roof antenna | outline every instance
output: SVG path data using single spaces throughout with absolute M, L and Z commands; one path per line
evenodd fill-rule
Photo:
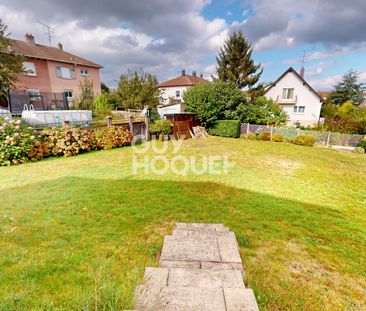
M 303 79 L 304 77 L 305 72 L 304 63 L 305 65 L 306 52 L 307 51 L 303 50 L 302 65 L 300 72 L 300 75 Z
M 39 24 L 43 26 L 41 27 L 46 31 L 45 34 L 47 35 L 49 43 L 49 47 L 50 46 L 52 45 L 52 41 L 53 33 L 55 30 L 55 29 L 46 24 L 45 24 L 40 21 L 38 21 Z

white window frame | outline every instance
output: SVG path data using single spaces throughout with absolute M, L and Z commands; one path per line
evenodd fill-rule
M 29 89 L 27 89 L 27 93 L 29 97 L 29 100 L 32 101 L 40 101 L 41 99 L 40 93 L 39 89 L 31 88 Z
M 89 70 L 87 69 L 81 69 L 80 72 L 81 75 L 84 76 L 89 76 Z
M 60 66 L 56 66 L 56 75 L 59 79 L 60 78 L 69 80 L 76 79 L 76 73 L 74 68 Z
M 296 114 L 304 114 L 305 112 L 305 106 L 294 106 L 293 112 Z
M 66 97 L 67 100 L 70 101 L 74 100 L 74 93 L 72 89 L 64 89 L 64 93 Z M 66 96 L 66 93 L 70 93 L 73 95 L 71 96 Z
M 29 76 L 37 76 L 36 68 L 34 63 L 26 61 L 22 63 L 23 67 L 23 71 L 24 75 Z
M 282 95 L 282 99 L 294 99 L 294 88 L 283 88 Z

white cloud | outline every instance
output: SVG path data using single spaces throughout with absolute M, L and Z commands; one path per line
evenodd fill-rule
M 142 68 L 158 76 L 161 81 L 184 68 L 200 72 L 204 70 L 203 60 L 209 55 L 215 55 L 227 36 L 229 27 L 224 19 L 216 18 L 208 21 L 201 15 L 200 10 L 210 1 L 200 0 L 193 0 L 188 4 L 184 1 L 178 1 L 175 5 L 180 11 L 168 9 L 164 0 L 153 0 L 142 9 L 139 4 L 126 2 L 123 10 L 117 6 L 115 12 L 111 12 L 111 8 L 103 8 L 109 4 L 96 1 L 89 1 L 85 8 L 77 14 L 71 9 L 79 4 L 71 3 L 60 6 L 59 2 L 53 1 L 35 0 L 45 5 L 39 10 L 43 12 L 43 22 L 49 24 L 55 29 L 53 40 L 53 46 L 62 41 L 65 50 L 96 62 L 104 66 L 101 79 L 111 86 L 115 85 L 120 74 L 128 69 Z M 5 1 L 9 4 L 0 6 L 0 15 L 11 31 L 13 38 L 22 39 L 25 33 L 30 32 L 34 34 L 37 43 L 47 44 L 47 38 L 41 26 L 37 23 L 40 12 L 34 10 L 34 6 L 20 5 L 22 1 Z M 97 4 L 100 12 L 94 12 Z M 146 15 L 145 19 L 141 19 L 141 14 Z M 124 12 L 130 10 L 130 16 Z M 151 15 L 146 14 L 152 9 Z M 63 19 L 56 17 L 63 15 Z M 122 24 L 127 26 L 122 28 Z
M 324 91 L 328 91 L 332 90 L 337 83 L 342 80 L 342 74 L 336 74 L 338 75 L 333 75 L 322 79 L 308 80 L 309 84 L 316 90 Z M 360 72 L 359 82 L 366 83 L 366 71 L 362 72 Z

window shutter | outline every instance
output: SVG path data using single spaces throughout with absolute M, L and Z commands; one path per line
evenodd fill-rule
M 62 78 L 62 74 L 61 67 L 57 66 L 56 69 L 56 76 L 60 78 Z
M 76 79 L 76 73 L 75 69 L 70 69 L 70 74 L 72 79 Z

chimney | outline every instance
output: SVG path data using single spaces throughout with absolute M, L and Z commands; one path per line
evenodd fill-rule
M 303 66 L 300 71 L 300 75 L 303 79 L 304 78 L 305 70 L 305 69 Z
M 201 73 L 200 76 L 200 78 L 203 78 L 203 73 Z
M 35 40 L 33 35 L 29 33 L 30 34 L 26 33 L 25 36 L 25 41 L 26 43 L 31 45 L 35 45 Z
M 63 46 L 62 43 L 59 42 L 57 46 L 59 48 L 57 49 L 63 50 Z
M 196 71 L 193 71 L 192 74 L 192 76 L 196 77 Z
M 186 74 L 184 68 L 182 71 L 182 76 L 186 76 L 184 75 Z

